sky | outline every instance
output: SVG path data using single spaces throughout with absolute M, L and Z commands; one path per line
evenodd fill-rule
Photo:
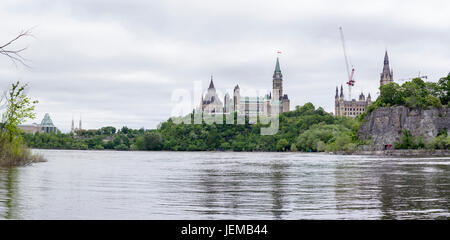
M 152 129 L 169 118 L 176 102 L 171 99 L 176 88 L 194 91 L 194 82 L 199 80 L 206 91 L 212 73 L 216 89 L 222 92 L 239 84 L 241 89 L 270 89 L 278 50 L 282 52 L 279 56 L 284 90 L 291 100 L 291 108 L 309 102 L 330 112 L 334 111 L 335 87 L 345 83 L 347 76 L 339 28 L 343 26 L 348 54 L 355 69 L 356 84 L 352 91 L 353 99 L 362 92 L 377 96 L 385 49 L 388 53 L 396 82 L 420 75 L 427 75 L 429 81 L 436 81 L 450 72 L 450 1 L 260 1 L 170 0 L 159 1 L 117 0 L 2 0 L 0 7 L 0 43 L 7 42 L 23 30 L 32 29 L 33 37 L 21 39 L 15 46 L 28 48 L 23 54 L 31 68 L 14 65 L 9 59 L 0 56 L 0 90 L 7 90 L 11 82 L 19 80 L 29 84 L 28 95 L 40 101 L 36 108 L 37 117 L 33 122 L 39 122 L 48 112 L 57 127 L 64 132 L 70 131 L 72 118 L 77 124 L 81 117 L 84 129 L 95 129 L 106 126 Z

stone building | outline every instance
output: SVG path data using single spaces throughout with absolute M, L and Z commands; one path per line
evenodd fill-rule
M 219 113 L 223 113 L 224 107 L 223 103 L 221 102 L 220 98 L 217 94 L 213 81 L 213 77 L 211 75 L 211 79 L 209 87 L 205 96 L 204 97 L 202 96 L 201 104 L 201 108 L 204 113 L 212 114 Z
M 387 51 L 386 50 L 385 54 L 383 70 L 381 74 L 380 75 L 380 87 L 389 83 L 393 82 L 393 70 L 391 70 L 389 64 L 389 60 Z
M 366 109 L 372 102 L 370 92 L 367 97 L 366 99 L 365 95 L 361 92 L 361 93 L 358 100 L 354 99 L 350 101 L 344 99 L 343 88 L 341 84 L 341 87 L 340 94 L 338 94 L 338 87 L 336 87 L 335 104 L 335 115 L 338 116 L 343 116 L 354 117 L 358 116 L 366 111 Z
M 335 116 L 342 116 L 355 117 L 365 112 L 367 107 L 372 103 L 370 92 L 366 99 L 365 95 L 361 92 L 359 96 L 358 100 L 354 99 L 349 100 L 345 100 L 343 90 L 343 86 L 341 84 L 340 94 L 336 86 L 335 103 Z M 393 72 L 390 68 L 389 64 L 389 60 L 387 50 L 385 53 L 383 69 L 380 75 L 380 87 L 386 84 L 393 82 Z
M 238 114 L 247 115 L 269 115 L 278 113 L 287 112 L 290 110 L 290 101 L 287 94 L 283 94 L 283 80 L 278 57 L 277 59 L 273 77 L 272 92 L 263 96 L 258 96 L 254 97 L 248 96 L 241 96 L 239 85 L 236 85 L 233 91 L 233 97 L 231 97 L 229 93 L 225 93 L 223 105 L 219 98 L 214 87 L 212 76 L 211 81 L 205 97 L 202 96 L 201 104 L 201 108 L 204 113 L 212 114 L 217 113 L 228 113 L 236 111 Z M 279 108 L 277 112 L 273 109 L 275 106 Z

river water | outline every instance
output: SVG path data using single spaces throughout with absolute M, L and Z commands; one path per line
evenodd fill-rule
M 0 169 L 0 219 L 287 219 L 450 219 L 450 158 L 408 158 L 369 156 L 342 156 L 322 154 L 281 153 L 185 152 L 134 152 L 100 151 L 36 150 L 47 158 L 48 162 L 9 169 Z

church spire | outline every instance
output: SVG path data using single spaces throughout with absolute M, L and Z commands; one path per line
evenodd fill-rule
M 336 86 L 336 91 L 335 98 L 338 98 L 339 97 L 338 90 L 338 86 Z
M 384 59 L 384 63 L 383 70 L 381 74 L 380 81 L 380 86 L 382 86 L 389 83 L 393 82 L 393 72 L 390 68 L 389 63 L 389 59 L 387 50 L 386 50 Z
M 213 81 L 213 75 L 211 75 L 211 77 L 210 84 L 208 89 L 215 89 Z
M 343 86 L 341 84 L 340 94 L 340 98 L 343 98 L 344 96 L 343 90 Z

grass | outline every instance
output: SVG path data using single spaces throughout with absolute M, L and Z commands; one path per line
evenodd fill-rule
M 45 162 L 46 160 L 42 155 L 38 154 L 33 154 L 31 150 L 26 146 L 22 142 L 20 138 L 15 138 L 9 142 L 5 136 L 0 136 L 0 167 L 24 166 L 39 162 Z

